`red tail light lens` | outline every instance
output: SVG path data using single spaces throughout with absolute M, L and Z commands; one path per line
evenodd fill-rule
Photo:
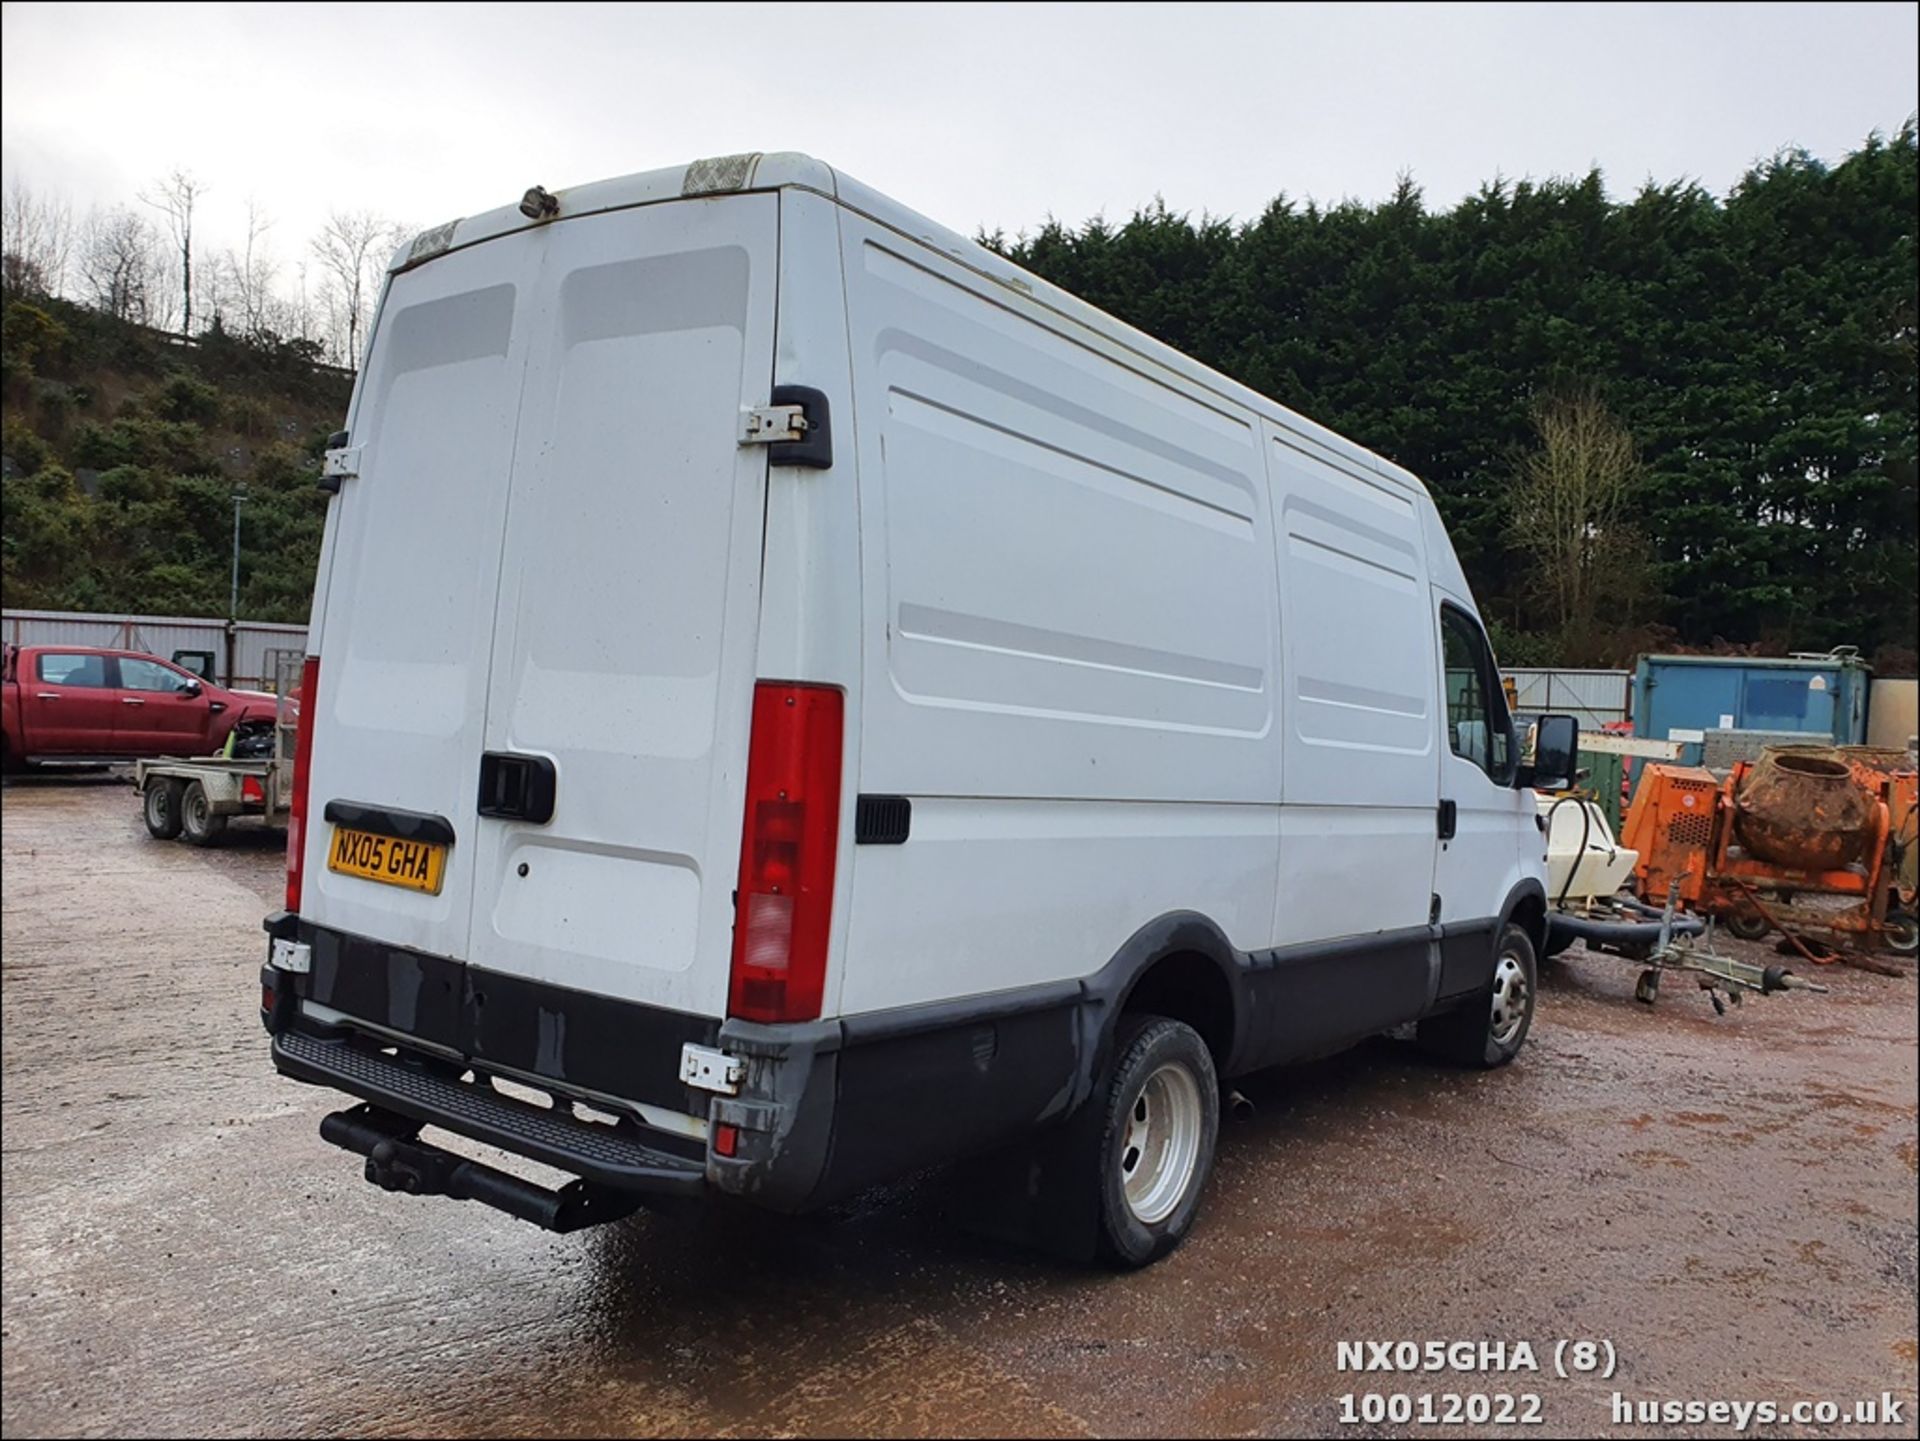
M 318 718 L 317 693 L 320 661 L 318 656 L 307 656 L 304 661 L 298 701 L 297 735 L 287 833 L 287 870 L 285 910 L 298 914 L 302 895 L 302 860 L 304 847 L 313 734 Z
M 827 686 L 762 682 L 755 688 L 728 1012 L 741 1019 L 769 1023 L 809 1020 L 819 1016 L 823 998 L 837 842 L 844 716 L 843 693 Z

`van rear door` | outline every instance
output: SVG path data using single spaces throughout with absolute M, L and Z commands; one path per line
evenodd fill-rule
M 328 597 L 311 779 L 305 917 L 322 925 L 576 990 L 718 1016 L 724 1011 L 753 673 L 766 450 L 738 445 L 741 407 L 766 403 L 772 368 L 778 200 L 770 194 L 668 202 L 550 224 L 453 252 L 396 278 L 381 318 L 353 429 L 361 473 L 344 484 Z M 328 871 L 329 800 L 445 818 L 454 833 L 438 895 Z M 483 766 L 553 776 L 552 814 L 545 821 L 480 815 Z
M 754 674 L 767 450 L 739 444 L 742 407 L 767 403 L 773 362 L 777 197 L 755 195 L 650 206 L 553 228 L 544 271 L 540 336 L 528 360 L 501 573 L 485 749 L 553 765 L 556 795 L 551 820 L 480 819 L 475 836 L 476 889 L 469 958 L 476 966 L 613 997 L 717 1016 L 725 1012 Z
M 455 252 L 394 278 L 380 315 L 352 420 L 361 455 L 358 477 L 344 481 L 336 501 L 330 573 L 322 578 L 326 607 L 315 713 L 304 864 L 302 915 L 320 925 L 449 958 L 464 959 L 472 895 L 475 776 L 481 746 L 500 547 L 525 354 L 536 321 L 539 251 L 534 237 L 524 233 Z M 329 871 L 329 853 L 343 808 L 441 818 L 454 832 L 436 894 Z

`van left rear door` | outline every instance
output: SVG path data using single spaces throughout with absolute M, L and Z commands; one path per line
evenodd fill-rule
M 474 863 L 475 802 L 501 545 L 521 384 L 545 232 L 513 234 L 450 253 L 394 277 L 379 316 L 353 414 L 353 440 L 362 452 L 357 475 L 343 482 L 337 498 L 317 694 L 304 699 L 302 722 L 313 727 L 302 915 L 321 926 L 442 957 L 465 959 Z M 366 854 L 384 817 L 425 817 L 450 831 L 438 887 L 412 888 L 328 867 L 337 833 Z

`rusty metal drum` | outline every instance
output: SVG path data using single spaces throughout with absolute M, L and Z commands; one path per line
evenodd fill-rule
M 1862 859 L 1871 841 L 1876 804 L 1860 784 L 1847 760 L 1832 749 L 1770 748 L 1747 774 L 1735 797 L 1736 829 L 1739 840 L 1752 856 L 1788 868 L 1815 871 L 1838 870 Z

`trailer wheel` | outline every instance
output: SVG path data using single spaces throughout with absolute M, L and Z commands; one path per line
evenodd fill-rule
M 147 781 L 143 795 L 143 814 L 147 830 L 154 839 L 169 840 L 176 838 L 182 831 L 182 798 L 183 784 L 178 778 L 154 777 Z
M 1462 1066 L 1490 1069 L 1505 1065 L 1519 1052 L 1530 1030 L 1537 990 L 1537 962 L 1533 943 L 1521 926 L 1509 924 L 1500 935 L 1493 974 L 1488 984 L 1453 1010 L 1420 1022 L 1416 1037 L 1422 1048 L 1441 1059 Z
M 1741 941 L 1756 942 L 1764 940 L 1774 927 L 1766 915 L 1751 905 L 1744 905 L 1724 916 L 1723 923 L 1727 931 Z
M 1884 931 L 1887 946 L 1896 954 L 1913 955 L 1920 949 L 1920 923 L 1912 913 L 1894 913 L 1887 916 Z
M 217 841 L 226 828 L 227 817 L 214 812 L 202 782 L 194 781 L 187 785 L 180 807 L 182 837 L 191 845 L 206 846 Z

